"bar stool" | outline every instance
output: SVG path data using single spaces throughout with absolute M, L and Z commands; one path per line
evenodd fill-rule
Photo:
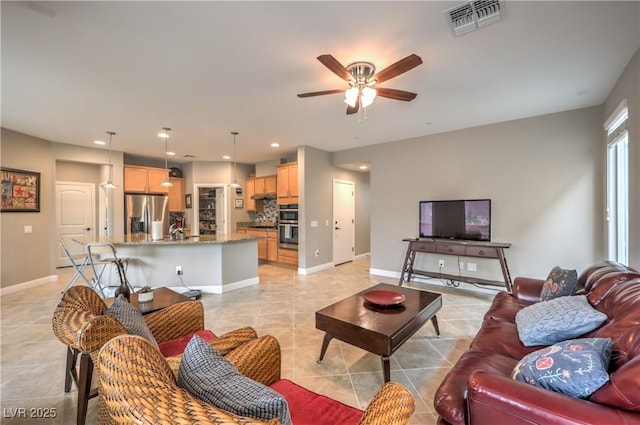
M 62 291 L 63 293 L 72 286 L 73 286 L 78 279 L 81 278 L 86 282 L 88 286 L 93 287 L 92 283 L 87 276 L 83 273 L 84 269 L 88 266 L 90 261 L 88 255 L 85 256 L 79 264 L 78 264 L 62 239 L 60 239 L 59 244 L 63 252 L 69 261 L 75 272 L 73 276 L 66 285 Z
M 93 272 L 92 287 L 95 291 L 100 293 L 104 297 L 108 295 L 104 291 L 110 287 L 110 278 L 106 283 L 103 279 L 104 271 L 110 266 L 114 266 L 118 274 L 118 287 L 122 284 L 127 285 L 133 294 L 134 290 L 126 277 L 126 273 L 130 259 L 128 257 L 118 258 L 115 246 L 109 243 L 89 243 L 87 246 L 87 255 Z

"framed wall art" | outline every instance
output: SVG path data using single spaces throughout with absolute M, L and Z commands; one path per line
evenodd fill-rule
M 235 201 L 235 208 L 243 208 L 244 206 L 244 200 L 241 198 L 236 198 Z
M 1 191 L 1 212 L 40 212 L 40 173 L 1 167 L 0 169 Z
M 185 208 L 190 209 L 192 208 L 192 194 L 186 194 L 185 197 Z

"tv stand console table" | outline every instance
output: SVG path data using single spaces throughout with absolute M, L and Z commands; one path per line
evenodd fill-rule
M 498 286 L 505 286 L 508 292 L 512 292 L 512 282 L 503 249 L 511 247 L 511 243 L 506 243 L 471 241 L 440 239 L 429 239 L 407 238 L 402 240 L 409 243 L 400 277 L 399 286 L 410 280 L 412 275 L 419 275 L 429 277 L 446 279 L 452 282 L 461 281 L 478 284 Z M 499 261 L 505 282 L 484 279 L 468 276 L 448 274 L 414 269 L 414 261 L 417 253 L 428 253 L 441 255 L 462 256 L 466 257 L 495 259 Z

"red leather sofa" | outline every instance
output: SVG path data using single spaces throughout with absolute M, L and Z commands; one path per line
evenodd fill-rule
M 513 294 L 502 292 L 497 294 L 484 317 L 481 328 L 469 347 L 442 382 L 435 395 L 434 405 L 439 417 L 439 424 L 509 425 L 528 424 L 640 424 L 640 273 L 623 265 L 609 261 L 596 264 L 581 273 L 578 279 L 579 294 L 586 294 L 589 304 L 609 317 L 602 325 L 581 337 L 612 337 L 612 354 L 609 369 L 609 382 L 597 390 L 587 399 L 578 399 L 510 379 L 512 370 L 523 356 L 544 347 L 540 346 L 525 347 L 520 341 L 515 321 L 516 312 L 538 301 L 544 280 L 519 277 L 514 282 Z

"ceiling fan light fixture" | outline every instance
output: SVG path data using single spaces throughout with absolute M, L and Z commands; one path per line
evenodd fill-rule
M 230 185 L 231 188 L 235 188 L 236 189 L 241 187 L 241 185 L 237 182 L 236 165 L 236 137 L 239 133 L 236 131 L 232 131 L 231 133 L 233 136 L 233 167 L 234 181 Z
M 345 91 L 345 103 L 349 105 L 351 107 L 355 107 L 356 104 L 358 100 L 359 91 L 358 87 L 354 86 Z
M 377 93 L 375 89 L 371 87 L 364 87 L 361 91 L 361 104 L 363 108 L 370 106 L 373 102 L 375 98 Z

